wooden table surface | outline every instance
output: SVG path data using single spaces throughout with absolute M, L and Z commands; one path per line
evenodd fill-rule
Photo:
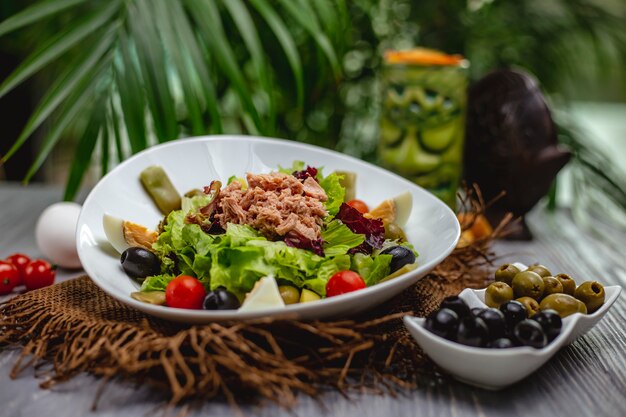
M 347 399 L 335 393 L 326 393 L 319 402 L 302 396 L 294 412 L 297 416 L 349 416 L 370 417 L 415 415 L 424 416 L 564 416 L 626 416 L 626 305 L 623 294 L 599 324 L 588 333 L 557 353 L 548 364 L 524 380 L 502 391 L 491 392 L 447 380 L 433 381 L 431 386 L 403 392 L 397 397 L 359 394 Z M 578 280 L 595 279 L 603 283 L 626 286 L 626 232 L 598 226 L 593 233 L 583 231 L 573 223 L 567 210 L 548 213 L 537 207 L 529 217 L 529 224 L 535 235 L 533 242 L 498 242 L 494 248 L 504 261 L 519 261 L 528 264 L 539 260 L 554 271 L 567 271 Z M 0 417 L 37 417 L 112 416 L 139 417 L 163 413 L 155 409 L 163 400 L 144 388 L 117 381 L 109 384 L 102 395 L 95 413 L 90 410 L 101 381 L 92 376 L 82 375 L 50 390 L 39 389 L 39 381 L 32 370 L 25 371 L 15 380 L 9 379 L 9 373 L 19 353 L 15 348 L 0 350 Z M 34 226 L 39 215 L 45 207 L 61 198 L 61 190 L 47 187 L 0 184 L 0 259 L 18 250 L 36 257 L 40 255 L 34 240 Z M 225 403 L 206 403 L 199 408 L 189 410 L 189 416 L 234 416 L 233 410 Z M 243 415 L 276 416 L 290 416 L 294 414 L 271 405 L 243 407 Z M 76 277 L 81 272 L 59 271 L 58 280 Z M 609 233 L 611 244 L 595 235 Z M 183 410 L 177 407 L 166 414 L 172 416 Z

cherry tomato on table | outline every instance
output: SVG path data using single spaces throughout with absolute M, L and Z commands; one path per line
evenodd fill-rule
M 20 272 L 18 285 L 21 285 L 23 282 L 23 277 L 26 267 L 31 261 L 29 257 L 20 253 L 16 253 L 6 258 L 6 261 L 14 265 L 18 270 Z
M 365 288 L 366 284 L 360 275 L 355 272 L 348 270 L 340 271 L 336 273 L 331 277 L 326 286 L 326 293 L 327 297 L 330 297 L 346 293 Z
M 52 285 L 54 283 L 55 275 L 55 270 L 49 263 L 41 259 L 37 259 L 29 263 L 25 268 L 23 276 L 23 282 L 28 290 L 32 290 L 41 288 Z
M 191 276 L 181 275 L 170 281 L 166 287 L 165 296 L 166 294 L 166 303 L 168 307 L 191 309 L 201 309 L 206 293 L 204 286 L 199 280 Z
M 0 261 L 0 295 L 8 294 L 12 291 L 15 286 L 17 286 L 20 280 L 20 274 L 17 268 L 13 264 L 4 261 Z
M 357 210 L 361 213 L 364 214 L 370 211 L 366 203 L 361 200 L 355 199 L 347 202 L 345 203 L 348 205 Z

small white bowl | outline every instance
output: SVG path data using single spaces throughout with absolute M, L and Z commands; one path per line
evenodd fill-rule
M 403 317 L 405 325 L 413 337 L 428 356 L 439 366 L 460 381 L 490 390 L 499 390 L 524 378 L 536 370 L 549 360 L 559 349 L 569 344 L 592 328 L 606 313 L 619 296 L 621 290 L 621 286 L 609 286 L 604 288 L 606 296 L 604 305 L 592 314 L 575 313 L 563 319 L 563 327 L 558 337 L 541 350 L 530 347 L 519 347 L 504 349 L 494 349 L 470 347 L 437 336 L 424 328 L 425 319 L 408 316 Z M 485 308 L 484 299 L 485 289 L 478 290 L 466 289 L 458 295 L 472 308 L 477 307 Z

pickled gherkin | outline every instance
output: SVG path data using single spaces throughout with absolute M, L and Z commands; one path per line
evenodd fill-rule
M 173 211 L 181 208 L 181 198 L 178 192 L 173 185 L 164 169 L 159 166 L 151 166 L 144 169 L 140 175 L 140 180 L 143 186 L 162 213 L 166 215 Z

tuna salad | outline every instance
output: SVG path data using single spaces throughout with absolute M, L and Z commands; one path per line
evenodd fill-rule
M 132 297 L 140 301 L 177 308 L 216 310 L 232 309 L 249 310 L 280 307 L 319 300 L 362 289 L 399 276 L 416 268 L 417 254 L 402 229 L 411 212 L 412 198 L 408 192 L 380 202 L 371 208 L 363 201 L 356 199 L 347 200 L 346 195 L 357 196 L 355 174 L 347 172 L 334 172 L 324 175 L 321 169 L 296 161 L 291 168 L 281 168 L 269 173 L 245 173 L 244 177 L 232 176 L 224 183 L 216 179 L 202 189 L 191 190 L 181 197 L 161 167 L 148 167 L 142 173 L 140 179 L 144 187 L 165 216 L 155 231 L 105 214 L 103 225 L 110 242 L 121 254 L 122 269 L 141 285 Z

